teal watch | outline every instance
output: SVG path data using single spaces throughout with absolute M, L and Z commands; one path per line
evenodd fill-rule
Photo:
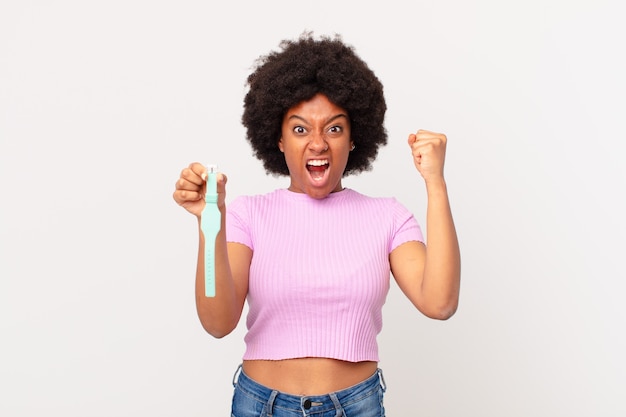
M 207 168 L 207 178 L 205 200 L 206 203 L 201 215 L 201 228 L 205 241 L 204 261 L 205 281 L 205 297 L 215 297 L 215 241 L 221 226 L 221 214 L 217 205 L 218 196 L 217 193 L 217 165 L 209 165 Z

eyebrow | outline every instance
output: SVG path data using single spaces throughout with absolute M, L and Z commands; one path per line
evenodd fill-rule
M 324 124 L 328 124 L 340 118 L 344 118 L 348 121 L 348 118 L 346 114 L 342 113 L 336 115 L 329 118 L 329 119 L 324 122 Z M 297 119 L 302 121 L 308 124 L 311 124 L 306 119 L 300 116 L 296 115 L 293 115 L 288 118 L 288 120 Z

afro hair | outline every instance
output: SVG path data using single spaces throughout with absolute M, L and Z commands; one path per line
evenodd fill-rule
M 279 45 L 279 50 L 260 57 L 256 62 L 254 70 L 247 78 L 248 90 L 245 97 L 242 122 L 246 130 L 246 137 L 253 149 L 254 155 L 262 161 L 266 172 L 280 176 L 289 174 L 285 159 L 278 147 L 283 117 L 289 109 L 319 93 L 323 94 L 331 101 L 348 112 L 351 126 L 351 139 L 356 147 L 350 154 L 343 176 L 369 170 L 377 155 L 379 147 L 387 143 L 387 134 L 384 124 L 386 108 L 382 84 L 370 68 L 356 53 L 353 47 L 344 43 L 339 35 L 332 37 L 324 36 L 317 39 L 309 32 L 305 32 L 296 40 L 283 40 Z

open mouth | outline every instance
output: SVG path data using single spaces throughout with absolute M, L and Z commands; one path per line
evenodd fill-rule
M 309 160 L 306 165 L 307 170 L 308 170 L 313 180 L 321 180 L 324 176 L 325 173 L 329 166 L 329 163 L 327 159 L 318 159 L 314 160 Z

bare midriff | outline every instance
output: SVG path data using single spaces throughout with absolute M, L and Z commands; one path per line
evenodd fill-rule
M 326 358 L 298 358 L 283 360 L 247 360 L 243 362 L 243 370 L 248 377 L 267 387 L 287 394 L 307 396 L 320 395 L 339 391 L 357 384 L 367 379 L 375 373 L 378 366 L 377 362 L 366 361 L 362 362 L 350 362 Z

